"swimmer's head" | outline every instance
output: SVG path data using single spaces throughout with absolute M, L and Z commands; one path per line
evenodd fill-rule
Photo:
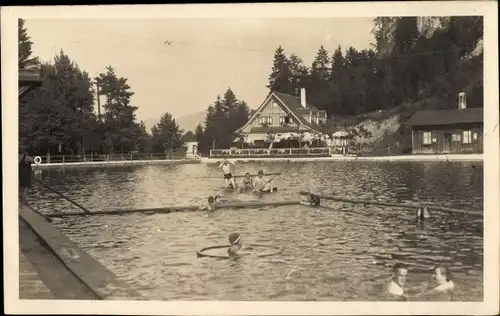
M 240 234 L 236 233 L 233 233 L 229 235 L 229 241 L 231 245 L 236 245 L 241 246 L 242 242 L 242 236 Z
M 434 268 L 433 279 L 439 284 L 443 284 L 447 282 L 452 280 L 452 277 L 451 272 L 448 267 L 444 266 L 438 266 Z
M 262 178 L 264 176 L 264 172 L 261 170 L 258 171 L 258 176 Z
M 406 265 L 400 263 L 396 263 L 393 268 L 393 281 L 399 285 L 401 287 L 403 287 L 405 285 L 408 272 Z
M 218 203 L 219 202 L 221 201 L 221 196 L 220 195 L 216 195 L 214 199 L 214 201 Z
M 214 197 L 213 196 L 209 196 L 208 198 L 208 202 L 209 204 L 213 204 L 214 202 Z

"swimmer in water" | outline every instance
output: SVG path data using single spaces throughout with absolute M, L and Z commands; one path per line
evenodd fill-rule
M 440 265 L 434 268 L 432 278 L 435 283 L 434 287 L 430 289 L 425 290 L 423 294 L 444 294 L 442 293 L 450 294 L 454 290 L 455 286 L 454 282 L 452 280 L 452 276 L 451 272 L 447 266 Z
M 256 192 L 273 192 L 277 190 L 277 189 L 272 187 L 270 183 L 273 179 L 267 180 L 264 179 L 264 174 L 262 170 L 259 170 L 258 174 L 253 180 L 252 186 L 255 193 Z
M 246 173 L 244 178 L 242 182 L 242 186 L 241 191 L 247 191 L 253 189 L 251 174 L 250 173 Z
M 200 207 L 200 210 L 203 211 L 214 212 L 216 208 L 215 200 L 213 196 L 209 196 L 207 200 L 208 204 L 205 204 Z
M 234 165 L 234 163 L 224 159 L 219 165 L 220 168 L 222 168 L 224 178 L 225 182 L 225 187 L 228 188 L 231 186 L 233 188 L 237 188 L 237 186 L 233 176 L 231 172 L 231 164 Z
M 220 195 L 216 195 L 214 199 L 215 205 L 219 204 L 224 202 L 224 201 Z
M 240 234 L 236 233 L 233 233 L 229 235 L 230 248 L 229 246 L 228 251 L 229 256 L 233 257 L 237 257 L 240 256 L 240 253 L 239 253 L 242 247 L 242 237 Z
M 388 285 L 386 289 L 387 294 L 391 296 L 395 297 L 399 300 L 405 300 L 407 299 L 405 294 L 404 287 L 406 283 L 407 273 L 408 275 L 408 270 L 406 266 L 400 263 L 396 263 L 393 268 L 393 272 L 392 279 Z
M 320 206 L 320 201 L 319 197 L 315 196 L 311 194 L 308 194 L 307 196 L 307 200 L 305 201 L 301 201 L 300 204 L 310 206 Z

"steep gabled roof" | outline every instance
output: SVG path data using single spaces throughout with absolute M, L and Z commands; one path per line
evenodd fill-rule
M 426 111 L 418 111 L 407 121 L 406 126 L 428 126 L 447 125 L 465 123 L 481 123 L 484 121 L 483 108 L 468 108 L 466 109 L 440 110 Z
M 302 125 L 316 132 L 327 133 L 323 127 L 307 122 L 302 116 L 306 114 L 312 113 L 314 115 L 318 113 L 326 113 L 326 111 L 319 110 L 315 107 L 307 103 L 307 108 L 302 107 L 301 103 L 299 98 L 295 96 L 283 93 L 278 92 L 274 92 L 269 95 L 246 124 L 236 131 L 239 131 L 246 127 L 249 123 L 253 121 L 258 114 L 262 111 L 263 107 L 271 97 L 275 97 L 287 111 L 291 113 Z

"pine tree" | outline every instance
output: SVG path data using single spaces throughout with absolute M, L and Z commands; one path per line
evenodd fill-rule
M 179 127 L 175 120 L 170 113 L 167 112 L 160 118 L 159 122 L 152 127 L 152 145 L 153 151 L 158 152 L 162 152 L 170 150 L 175 150 L 179 148 L 182 144 L 182 135 L 183 131 Z
M 116 75 L 112 66 L 107 66 L 107 73 L 102 73 L 95 79 L 99 86 L 101 95 L 105 95 L 106 103 L 102 106 L 105 110 L 104 117 L 108 130 L 105 136 L 104 142 L 111 153 L 117 148 L 122 153 L 135 149 L 137 144 L 138 132 L 135 113 L 138 107 L 131 105 L 131 97 L 135 94 L 129 89 L 131 88 L 127 83 L 127 79 Z
M 28 68 L 34 66 L 38 66 L 40 65 L 38 57 L 32 57 L 32 45 L 33 43 L 28 35 L 27 30 L 24 26 L 25 22 L 23 19 L 18 19 L 18 63 L 19 69 Z
M 300 88 L 307 88 L 309 71 L 305 65 L 304 66 L 301 58 L 294 54 L 291 54 L 289 58 L 289 62 L 291 81 L 291 89 L 295 95 L 299 95 Z
M 327 109 L 329 101 L 326 97 L 328 95 L 324 93 L 329 90 L 328 89 L 330 85 L 330 62 L 328 53 L 322 45 L 318 51 L 316 55 L 312 64 L 308 88 L 310 98 L 309 96 L 310 103 L 315 105 L 318 109 Z
M 291 77 L 289 61 L 285 54 L 284 50 L 280 45 L 275 52 L 271 73 L 269 76 L 269 83 L 266 87 L 270 89 L 271 92 L 280 92 L 289 94 L 293 94 L 293 91 L 291 83 Z

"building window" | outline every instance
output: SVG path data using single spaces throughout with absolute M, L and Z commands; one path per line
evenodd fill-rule
M 455 142 L 460 142 L 460 134 L 452 134 L 452 141 Z
M 292 122 L 291 121 L 289 116 L 280 116 L 279 120 L 279 124 L 282 125 L 288 125 Z
M 271 125 L 272 123 L 272 117 L 268 116 L 261 116 L 259 120 L 259 121 L 261 125 L 264 124 Z
M 423 145 L 430 145 L 431 143 L 431 132 L 423 132 Z
M 462 143 L 467 144 L 471 143 L 472 141 L 472 133 L 469 129 L 469 131 L 462 131 Z

